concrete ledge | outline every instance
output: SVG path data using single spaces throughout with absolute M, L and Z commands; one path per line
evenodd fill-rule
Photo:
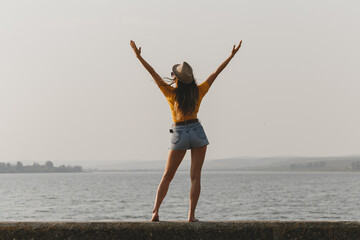
M 360 239 L 360 222 L 279 222 L 275 221 L 263 222 L 249 222 L 245 221 L 223 222 L 205 222 L 201 221 L 196 223 L 180 222 L 76 222 L 0 222 L 0 240 L 55 239 L 62 239 L 73 240 L 82 239 L 93 240 L 116 239 L 120 240 L 125 239 L 129 240 L 152 239 L 183 239 L 200 240 L 224 239 L 229 240 L 236 239 L 253 240 L 251 239 L 280 240 L 287 239 L 300 240 L 304 239 L 317 240 L 327 240 L 331 239 L 342 240 L 355 240 Z

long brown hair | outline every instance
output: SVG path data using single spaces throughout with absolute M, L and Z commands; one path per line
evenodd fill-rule
M 195 79 L 189 84 L 185 84 L 178 80 L 177 82 L 177 86 L 175 89 L 175 100 L 178 106 L 177 107 L 181 114 L 185 115 L 192 114 L 195 110 L 199 97 L 199 91 Z

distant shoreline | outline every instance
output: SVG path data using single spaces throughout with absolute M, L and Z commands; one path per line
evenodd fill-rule
M 26 165 L 28 166 L 23 165 L 19 160 L 15 165 L 13 165 L 9 163 L 1 163 L 0 161 L 0 174 L 22 173 L 66 173 L 81 172 L 83 171 L 81 166 L 70 166 L 60 165 L 59 167 L 55 167 L 51 161 L 47 161 L 44 165 L 41 165 L 37 163 L 35 163 L 32 165 Z
M 360 172 L 360 155 L 350 155 L 348 156 L 313 157 L 289 156 L 259 157 L 236 157 L 220 159 L 206 159 L 203 166 L 202 171 L 267 171 L 304 172 Z M 110 171 L 116 172 L 133 171 L 164 171 L 166 160 L 153 160 L 151 161 L 121 161 L 103 162 L 96 165 L 89 166 L 88 170 L 91 171 L 103 172 Z M 178 171 L 184 170 L 189 171 L 191 163 L 189 160 L 185 161 L 179 166 Z
M 235 169 L 205 169 L 201 171 L 204 172 L 277 172 L 300 173 L 313 172 L 311 173 L 322 172 L 344 172 L 355 173 L 359 173 L 360 171 L 348 170 L 306 170 L 308 171 L 302 170 L 255 170 Z M 150 169 L 152 170 L 146 169 L 131 169 L 127 170 L 123 169 L 116 170 L 116 169 L 112 170 L 108 170 L 106 169 L 104 170 L 95 170 L 87 171 L 85 170 L 84 172 L 113 172 L 162 172 L 165 170 L 159 169 Z M 176 172 L 189 172 L 189 170 L 180 169 Z

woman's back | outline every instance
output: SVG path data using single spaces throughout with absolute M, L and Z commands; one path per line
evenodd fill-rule
M 199 110 L 201 102 L 206 93 L 207 93 L 209 89 L 209 85 L 206 81 L 201 84 L 197 86 L 199 94 L 196 103 L 194 111 L 190 114 L 186 114 L 186 115 L 182 114 L 182 112 L 178 110 L 176 99 L 176 88 L 173 87 L 169 85 L 159 85 L 160 90 L 162 91 L 168 102 L 171 110 L 173 120 L 175 123 L 180 122 L 181 122 L 193 119 L 197 119 L 197 114 Z

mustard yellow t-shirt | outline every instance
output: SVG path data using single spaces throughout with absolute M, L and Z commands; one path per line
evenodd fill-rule
M 193 119 L 197 119 L 197 114 L 199 110 L 200 104 L 203 98 L 208 91 L 209 89 L 209 85 L 206 81 L 199 85 L 198 86 L 199 94 L 199 98 L 194 111 L 192 114 L 188 115 L 183 115 L 178 111 L 175 110 L 175 88 L 171 86 L 167 85 L 159 85 L 160 90 L 162 91 L 166 98 L 168 102 L 171 109 L 173 121 L 176 122 L 180 122 L 189 120 Z

